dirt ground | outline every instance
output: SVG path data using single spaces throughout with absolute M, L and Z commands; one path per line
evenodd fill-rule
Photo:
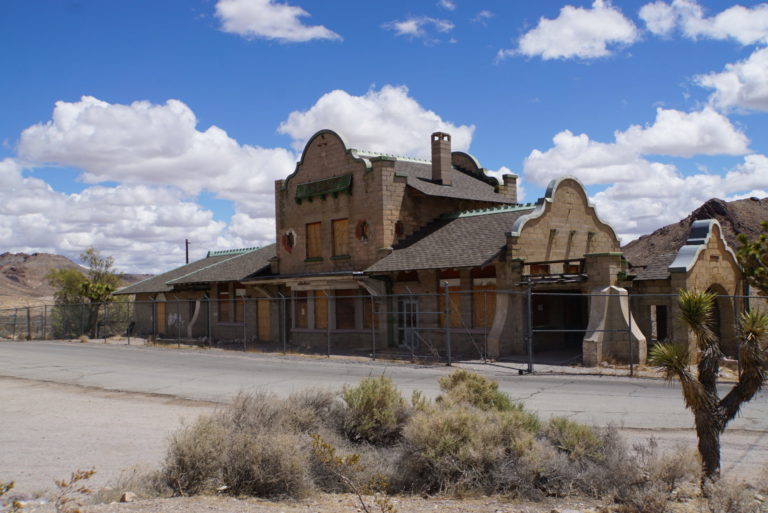
M 156 469 L 165 454 L 168 438 L 177 428 L 216 408 L 214 404 L 182 400 L 166 396 L 105 391 L 97 389 L 11 378 L 0 377 L 0 482 L 16 481 L 15 493 L 30 501 L 24 511 L 53 512 L 53 507 L 45 498 L 51 496 L 55 479 L 67 478 L 73 470 L 94 468 L 97 472 L 88 485 L 95 489 L 113 485 L 125 471 Z M 94 513 L 229 512 L 313 512 L 322 513 L 360 511 L 352 495 L 319 494 L 301 502 L 272 502 L 254 499 L 238 500 L 221 497 L 158 499 L 128 504 L 106 504 L 88 507 L 86 511 Z M 598 504 L 584 499 L 538 503 L 523 503 L 495 497 L 473 498 L 462 500 L 410 497 L 396 498 L 392 500 L 399 512 L 424 512 L 431 511 L 488 513 L 594 512 L 601 511 Z M 768 433 L 726 433 L 723 439 L 724 475 L 750 480 L 760 475 L 768 458 Z M 673 448 L 679 444 L 695 449 L 695 434 L 688 431 L 652 432 L 640 430 L 624 430 L 623 434 L 631 441 L 645 441 L 651 434 L 658 440 L 660 448 Z

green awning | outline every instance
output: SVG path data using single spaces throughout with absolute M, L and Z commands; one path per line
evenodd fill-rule
M 297 185 L 295 201 L 298 203 L 305 199 L 310 201 L 317 196 L 324 197 L 329 194 L 335 197 L 341 192 L 351 193 L 352 178 L 352 174 L 338 176 L 315 181 L 302 183 Z

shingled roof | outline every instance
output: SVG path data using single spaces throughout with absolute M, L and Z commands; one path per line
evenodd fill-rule
M 518 218 L 533 211 L 535 206 L 528 204 L 461 212 L 439 218 L 396 245 L 393 252 L 365 270 L 370 273 L 425 269 L 452 268 L 482 266 L 496 257 L 506 244 L 506 233 L 510 231 Z
M 169 281 L 169 285 L 191 284 L 234 281 L 241 281 L 267 271 L 270 265 L 269 260 L 276 256 L 276 243 L 267 246 L 233 256 L 224 260 Z
M 462 171 L 454 167 L 448 171 L 452 185 L 443 185 L 432 180 L 432 165 L 430 161 L 389 155 L 368 151 L 354 150 L 357 156 L 367 158 L 384 156 L 394 161 L 394 168 L 395 174 L 406 178 L 408 186 L 426 195 L 431 196 L 499 203 L 500 204 L 516 204 L 516 200 L 495 191 L 496 187 L 492 182 L 496 179 L 487 176 L 485 180 L 468 172 Z
M 241 250 L 231 250 L 219 252 L 210 252 L 206 258 L 184 265 L 167 272 L 157 275 L 116 291 L 115 295 L 168 292 L 173 290 L 173 282 L 182 279 L 177 283 L 188 283 L 188 278 L 199 273 L 199 278 L 205 278 L 211 277 L 215 274 L 222 276 L 238 275 L 245 265 L 250 266 L 250 271 L 243 275 L 231 281 L 235 281 L 256 273 L 264 268 L 262 262 L 275 255 L 275 244 L 261 248 L 249 248 Z M 221 264 L 220 271 L 215 270 Z M 217 281 L 230 281 L 222 279 Z M 203 279 L 198 282 L 206 282 Z

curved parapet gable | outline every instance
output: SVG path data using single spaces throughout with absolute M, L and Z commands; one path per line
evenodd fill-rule
M 366 158 L 360 157 L 355 149 L 350 148 L 346 140 L 341 134 L 329 129 L 324 129 L 317 132 L 309 138 L 302 152 L 301 158 L 297 163 L 294 171 L 283 180 L 282 189 L 286 190 L 291 179 L 296 176 L 304 164 L 309 153 L 322 141 L 332 142 L 343 149 L 344 153 L 352 159 L 361 163 L 368 170 L 372 169 L 372 163 Z
M 475 177 L 491 185 L 498 186 L 499 182 L 497 178 L 488 175 L 486 169 L 480 166 L 479 162 L 475 157 L 468 153 L 459 151 L 455 151 L 451 153 L 451 163 L 453 167 L 460 171 Z
M 539 199 L 535 210 L 529 214 L 521 217 L 514 224 L 511 231 L 506 234 L 510 237 L 519 237 L 526 224 L 534 220 L 542 217 L 551 207 L 554 202 L 559 188 L 567 184 L 573 185 L 580 195 L 582 199 L 584 207 L 594 218 L 596 222 L 606 228 L 618 244 L 620 240 L 612 226 L 600 218 L 593 203 L 589 199 L 585 187 L 577 178 L 569 176 L 565 176 L 558 179 L 552 180 L 549 184 L 546 191 L 545 196 Z
M 701 254 L 707 247 L 710 240 L 713 235 L 715 226 L 717 226 L 717 233 L 723 246 L 734 262 L 738 262 L 736 256 L 723 237 L 721 225 L 715 218 L 693 221 L 686 243 L 679 249 L 675 259 L 669 267 L 669 272 L 674 273 L 689 272 L 697 262 Z

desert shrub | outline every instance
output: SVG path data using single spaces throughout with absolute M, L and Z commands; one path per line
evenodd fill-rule
M 543 434 L 552 444 L 556 448 L 564 452 L 571 458 L 575 460 L 586 458 L 597 462 L 603 458 L 603 442 L 598 429 L 585 425 L 576 423 L 562 417 L 552 417 L 543 430 Z
M 338 431 L 342 430 L 344 418 L 344 407 L 338 393 L 319 389 L 310 389 L 291 394 L 285 402 L 286 414 L 285 421 L 290 428 L 304 433 L 313 434 L 326 428 Z
M 157 470 L 148 471 L 138 467 L 134 467 L 122 472 L 108 487 L 101 488 L 93 494 L 93 503 L 107 503 L 118 502 L 125 493 L 130 492 L 134 493 L 138 499 L 147 499 L 172 496 L 173 492 L 169 487 L 162 473 Z
M 236 495 L 248 495 L 272 499 L 305 497 L 312 488 L 306 441 L 292 433 L 281 433 L 274 430 L 264 430 L 259 432 L 237 431 L 229 434 L 224 464 L 221 470 L 222 480 L 229 493 Z
M 309 468 L 307 438 L 291 429 L 285 401 L 266 394 L 239 394 L 230 406 L 219 410 L 210 416 L 202 417 L 195 423 L 179 431 L 172 439 L 162 472 L 165 482 L 176 494 L 185 495 L 221 490 L 234 494 L 248 494 L 268 498 L 296 498 L 304 496 L 312 486 Z
M 475 373 L 463 369 L 459 369 L 446 376 L 440 377 L 439 382 L 443 395 L 438 397 L 438 401 L 447 401 L 468 403 L 482 410 L 488 410 L 509 411 L 514 409 L 522 410 L 522 405 L 511 400 L 508 395 L 498 390 L 498 383 Z
M 164 463 L 162 472 L 169 487 L 176 493 L 182 495 L 197 494 L 212 490 L 221 484 L 221 470 L 224 464 L 224 451 L 227 439 L 227 430 L 222 422 L 212 416 L 205 416 L 199 418 L 194 424 L 184 427 L 172 436 Z
M 707 482 L 704 486 L 703 493 L 706 497 L 705 507 L 707 512 L 712 513 L 727 513 L 740 512 L 749 513 L 753 512 L 758 513 L 762 513 L 768 511 L 768 506 L 757 502 L 755 498 L 755 490 L 749 485 L 741 481 L 732 480 L 721 478 L 720 480 Z
M 630 465 L 619 474 L 623 482 L 621 486 L 617 486 L 613 492 L 613 499 L 621 505 L 620 511 L 624 513 L 663 513 L 668 511 L 669 501 L 674 498 L 674 492 L 680 484 L 698 479 L 701 466 L 691 451 L 680 448 L 667 454 L 660 454 L 656 441 L 652 438 L 645 444 L 635 444 L 630 460 Z
M 404 451 L 400 473 L 400 488 L 433 493 L 448 491 L 455 493 L 480 492 L 492 493 L 501 486 L 494 479 L 495 470 L 506 463 L 508 459 L 516 460 L 528 450 L 533 442 L 538 423 L 534 416 L 526 412 L 517 410 L 504 411 L 482 410 L 469 404 L 449 404 L 415 414 L 403 431 Z
M 407 419 L 409 414 L 406 404 L 401 395 L 391 380 L 385 376 L 364 378 L 356 387 L 344 387 L 343 398 L 347 406 L 343 422 L 343 431 L 350 440 L 357 442 L 365 442 L 373 444 L 386 444 L 394 442 L 399 438 L 402 427 Z

